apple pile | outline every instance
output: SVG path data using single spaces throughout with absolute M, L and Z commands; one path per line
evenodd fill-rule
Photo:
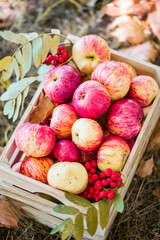
M 152 77 L 143 75 L 138 76 L 134 68 L 127 63 L 110 60 L 111 54 L 107 42 L 97 35 L 87 35 L 79 39 L 72 47 L 72 56 L 77 68 L 66 64 L 56 66 L 47 73 L 44 79 L 43 85 L 45 94 L 58 105 L 53 111 L 52 115 L 39 124 L 27 122 L 23 124 L 16 130 L 15 141 L 18 148 L 27 154 L 23 161 L 12 166 L 13 170 L 58 189 L 81 195 L 86 198 L 98 201 L 103 198 L 113 199 L 114 194 L 121 185 L 122 181 L 120 172 L 134 144 L 135 139 L 141 130 L 144 113 L 143 107 L 150 106 L 158 91 L 158 86 L 156 82 Z M 62 57 L 68 56 L 63 46 L 59 46 L 58 51 L 62 51 Z M 49 59 L 56 60 L 50 55 L 46 58 L 46 63 L 54 65 Z M 83 80 L 83 76 L 87 74 L 89 80 Z

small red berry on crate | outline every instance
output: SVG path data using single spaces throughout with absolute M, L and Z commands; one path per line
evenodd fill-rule
M 118 185 L 114 182 L 113 182 L 110 184 L 111 188 L 114 188 Z
M 99 198 L 102 199 L 107 197 L 107 192 L 105 191 L 101 191 L 99 195 Z
M 107 179 L 103 179 L 102 182 L 103 187 L 107 187 L 108 186 L 108 182 Z
M 59 60 L 59 55 L 56 54 L 54 57 L 54 60 L 57 61 Z
M 89 193 L 93 194 L 94 193 L 94 189 L 91 185 L 91 187 L 89 187 Z
M 108 193 L 107 197 L 110 201 L 111 200 L 114 198 L 114 194 L 110 193 Z
M 95 174 L 96 173 L 96 169 L 95 168 L 91 168 L 90 171 L 91 174 Z
M 111 176 L 112 171 L 109 167 L 105 172 L 105 173 L 107 177 Z
M 101 172 L 99 176 L 100 179 L 102 179 L 106 178 L 106 176 L 105 172 Z
M 98 174 L 93 174 L 92 177 L 93 181 L 99 180 L 98 179 Z
M 93 197 L 91 193 L 88 193 L 87 196 L 88 199 L 92 199 L 92 197 Z
M 89 162 L 85 162 L 84 168 L 85 166 L 86 170 L 90 170 L 91 168 L 91 163 Z
M 60 57 L 58 61 L 60 62 L 58 63 L 63 63 L 64 61 L 63 57 Z
M 92 167 L 96 168 L 97 167 L 97 163 L 96 160 L 92 160 L 91 163 Z

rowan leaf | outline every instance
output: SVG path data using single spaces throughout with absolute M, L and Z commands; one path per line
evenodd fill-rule
M 23 69 L 23 57 L 21 51 L 20 50 L 16 53 L 15 57 L 19 65 L 20 77 L 21 78 L 23 78 L 25 74 L 24 70 Z
M 79 196 L 65 192 L 65 197 L 70 201 L 80 206 L 85 207 L 90 207 L 91 206 L 91 202 Z
M 52 39 L 51 47 L 51 51 L 52 55 L 55 55 L 57 51 L 57 49 L 60 43 L 60 37 L 57 35 L 55 35 Z
M 27 38 L 26 37 L 19 34 L 16 34 L 10 31 L 1 31 L 0 34 L 0 36 L 4 39 L 8 41 L 13 42 L 17 44 L 22 44 L 26 42 L 27 40 Z
M 10 79 L 11 75 L 12 77 L 13 69 L 13 62 L 11 62 L 5 69 L 2 73 L 2 80 L 5 81 L 9 79 Z
M 42 39 L 42 62 L 44 62 L 51 48 L 52 42 L 52 37 L 46 34 L 45 34 Z
M 51 33 L 56 34 L 60 34 L 60 30 L 58 29 L 51 29 Z
M 24 101 L 28 94 L 29 90 L 29 86 L 23 91 L 22 95 L 21 108 L 21 109 L 20 116 L 22 112 L 24 107 Z
M 25 75 L 30 69 L 32 64 L 32 47 L 31 43 L 27 43 L 22 49 L 23 62 L 22 67 Z
M 33 32 L 29 33 L 20 33 L 20 35 L 25 36 L 23 37 L 27 38 L 28 42 L 29 41 L 37 37 L 38 35 L 38 33 L 36 32 Z
M 87 223 L 87 227 L 88 233 L 92 236 L 94 235 L 97 229 L 98 221 L 97 210 L 94 206 L 90 206 L 92 207 L 88 208 L 86 218 Z
M 76 216 L 74 226 L 74 234 L 76 239 L 79 240 L 83 237 L 84 229 L 83 219 L 83 215 L 84 214 L 80 213 Z
M 9 100 L 11 101 L 7 101 L 4 106 L 3 113 L 4 115 L 8 115 L 12 110 L 12 108 L 14 108 L 13 100 Z
M 38 68 L 41 62 L 42 54 L 42 38 L 38 37 L 40 38 L 38 38 L 34 40 L 33 40 L 32 44 L 33 50 L 33 62 L 36 67 L 37 68 Z
M 13 68 L 15 72 L 16 76 L 16 81 L 18 81 L 20 76 L 20 72 L 18 63 L 16 59 L 14 57 L 13 60 Z
M 11 91 L 8 91 L 8 90 L 2 94 L 0 100 L 3 101 L 11 100 L 15 98 L 16 98 L 17 94 L 20 92 L 19 89 L 13 89 L 15 88 L 9 90 Z
M 43 75 L 47 73 L 47 72 L 53 68 L 53 65 L 49 65 L 43 64 L 38 68 L 37 74 L 38 72 L 38 75 Z M 38 80 L 39 82 L 41 78 L 41 81 L 43 77 L 43 80 L 45 76 L 44 76 L 39 79 Z
M 14 113 L 15 103 L 17 101 L 13 100 L 12 101 L 12 107 L 8 115 L 8 119 L 11 119 Z
M 65 229 L 63 231 L 61 235 L 61 239 L 64 240 L 70 235 L 73 227 L 73 221 L 72 220 L 65 225 Z
M 68 218 L 66 219 L 60 224 L 52 230 L 50 234 L 53 234 L 60 231 L 61 228 L 65 226 L 65 224 L 66 224 L 71 221 L 73 220 L 70 218 Z
M 22 96 L 20 93 L 16 100 L 16 104 L 15 111 L 13 118 L 13 122 L 15 122 L 17 120 L 19 113 L 20 105 L 21 107 Z
M 114 206 L 118 212 L 122 213 L 124 208 L 124 204 L 122 196 L 118 193 L 115 193 L 114 197 L 112 201 L 113 201 Z
M 103 230 L 107 224 L 109 216 L 110 211 L 110 207 L 109 203 L 107 199 L 104 199 L 98 202 L 99 211 L 100 225 L 102 229 Z
M 67 206 L 62 204 L 59 204 L 57 205 L 53 208 L 54 211 L 58 213 L 65 214 L 74 215 L 80 211 L 76 208 L 71 206 Z
M 11 62 L 12 58 L 11 56 L 8 56 L 4 57 L 4 58 L 0 60 L 0 71 L 1 71 L 7 67 Z

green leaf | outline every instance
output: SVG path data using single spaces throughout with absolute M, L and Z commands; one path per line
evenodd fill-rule
M 90 206 L 92 207 L 88 208 L 86 218 L 87 223 L 87 227 L 88 233 L 92 236 L 94 235 L 97 229 L 98 221 L 97 210 L 94 206 Z
M 3 101 L 11 100 L 15 98 L 20 91 L 18 90 L 20 89 L 13 89 L 15 88 L 9 90 L 11 91 L 8 91 L 8 90 L 2 94 L 0 100 Z
M 73 215 L 79 212 L 79 210 L 78 209 L 74 207 L 68 206 L 61 204 L 59 204 L 53 208 L 54 211 L 58 213 L 64 214 L 68 214 Z
M 0 36 L 4 39 L 8 41 L 13 42 L 17 44 L 22 44 L 26 42 L 27 40 L 27 38 L 19 34 L 16 34 L 10 31 L 1 31 L 0 34 Z
M 7 67 L 11 62 L 12 58 L 11 56 L 8 56 L 4 57 L 4 58 L 0 60 L 0 71 L 1 71 Z
M 74 234 L 76 239 L 79 240 L 83 237 L 84 229 L 83 219 L 83 215 L 84 214 L 80 213 L 76 216 L 74 226 Z
M 53 66 L 51 65 L 42 64 L 38 69 L 37 73 L 39 74 L 37 75 L 42 75 L 47 73 L 47 72 L 53 68 Z M 39 79 L 37 80 L 40 81 L 40 79 L 41 79 L 42 82 L 42 78 L 43 78 L 43 80 L 45 76 L 43 76 L 43 77 Z
M 38 68 L 41 63 L 42 53 L 41 55 L 42 51 L 42 38 L 40 38 L 42 37 L 38 38 L 34 40 L 33 40 L 32 44 L 33 48 L 33 61 L 34 65 Z
M 71 221 L 73 220 L 70 218 L 65 219 L 61 224 L 60 224 L 52 230 L 50 234 L 53 234 L 59 231 L 60 231 L 61 228 L 65 226 L 65 224 L 66 224 Z
M 24 72 L 25 75 L 30 69 L 32 64 L 32 47 L 31 43 L 27 43 L 22 49 L 23 61 L 22 67 Z
M 17 117 L 18 118 L 20 106 L 21 106 L 22 97 L 21 93 L 17 98 L 16 101 L 16 105 L 15 112 L 13 118 L 13 122 L 16 121 Z
M 103 230 L 107 224 L 109 216 L 110 211 L 110 207 L 109 203 L 107 199 L 104 199 L 98 202 L 99 210 L 100 225 L 102 229 Z
M 21 109 L 20 116 L 22 112 L 24 107 L 24 101 L 28 94 L 29 89 L 29 85 L 23 92 L 22 97 L 21 105 Z
M 122 197 L 119 193 L 115 193 L 114 197 L 112 201 L 113 201 L 114 206 L 118 212 L 123 212 L 124 206 L 123 198 Z
M 70 240 L 73 234 L 73 233 L 72 231 L 67 239 L 68 240 Z
M 60 43 L 60 37 L 57 35 L 55 35 L 52 40 L 51 46 L 51 50 L 50 48 L 52 55 L 55 55 L 57 51 L 57 49 Z
M 14 105 L 13 100 L 9 100 L 11 101 L 7 101 L 4 106 L 3 113 L 4 115 L 8 115 L 12 110 L 13 107 L 14 109 Z
M 13 60 L 13 68 L 15 72 L 16 76 L 16 81 L 18 81 L 19 80 L 20 74 L 19 66 L 16 59 L 14 57 Z
M 16 53 L 15 57 L 19 65 L 20 77 L 21 78 L 23 78 L 25 74 L 24 70 L 23 72 L 23 66 L 22 68 L 23 64 L 23 57 L 21 51 L 20 50 Z
M 65 229 L 62 233 L 61 235 L 61 239 L 64 240 L 69 236 L 72 231 L 73 225 L 73 221 L 71 220 L 70 222 L 65 225 Z
M 28 42 L 29 41 L 37 37 L 38 35 L 38 33 L 36 32 L 33 32 L 29 33 L 20 33 L 20 35 L 25 36 L 23 37 L 27 38 Z
M 9 79 L 12 75 L 13 71 L 13 62 L 11 62 L 5 69 L 2 73 L 2 80 L 5 81 Z
M 65 197 L 70 201 L 80 206 L 85 207 L 90 207 L 91 206 L 91 202 L 79 196 L 65 192 Z

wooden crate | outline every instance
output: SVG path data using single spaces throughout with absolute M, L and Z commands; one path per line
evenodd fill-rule
M 77 206 L 67 200 L 64 196 L 64 192 L 53 188 L 48 185 L 42 183 L 27 177 L 18 173 L 12 171 L 10 167 L 11 165 L 19 160 L 22 154 L 16 147 L 14 139 L 15 135 L 15 130 L 3 152 L 0 159 L 0 192 L 5 195 L 20 202 L 24 204 L 22 208 L 28 215 L 33 217 L 40 222 L 52 227 L 62 222 L 62 220 L 69 216 L 53 212 L 53 208 L 56 204 L 56 199 L 62 203 L 72 206 Z M 158 94 L 153 103 L 151 109 L 144 122 L 142 129 L 137 138 L 133 148 L 127 161 L 124 167 L 123 172 L 128 178 L 128 183 L 126 187 L 121 191 L 121 195 L 124 197 L 135 173 L 137 167 L 148 142 L 151 134 L 156 125 L 160 115 L 160 89 Z M 123 55 L 117 51 L 111 50 L 111 56 L 112 60 L 120 61 L 125 62 L 133 66 L 136 70 L 138 75 L 148 75 L 154 78 L 160 86 L 160 68 L 156 66 L 149 63 L 137 61 Z M 96 233 L 92 238 L 88 235 L 86 229 L 84 234 L 84 238 L 101 239 L 106 239 L 107 236 L 117 213 L 113 206 L 111 206 L 110 217 L 106 228 L 102 231 L 99 225 Z M 29 120 L 29 114 L 33 106 L 37 104 L 40 94 L 42 90 L 42 83 L 34 95 L 34 96 L 25 112 L 22 117 L 17 127 L 17 129 L 20 125 Z M 48 200 L 37 194 L 38 193 L 44 193 L 48 195 L 53 197 L 52 200 Z M 79 207 L 80 211 L 83 208 Z

